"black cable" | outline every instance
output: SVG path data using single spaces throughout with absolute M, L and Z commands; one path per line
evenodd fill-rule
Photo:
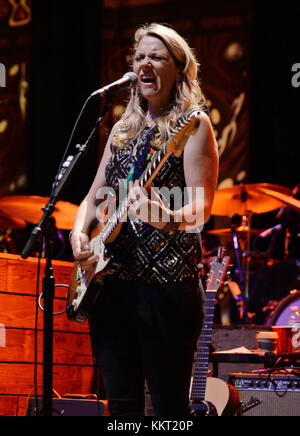
M 64 163 L 70 148 L 71 148 L 71 143 L 73 139 L 76 130 L 79 122 L 85 109 L 85 108 L 92 97 L 91 94 L 86 100 L 83 105 L 78 116 L 74 125 L 70 136 L 65 150 L 63 156 L 59 165 L 59 168 L 57 172 L 57 177 L 60 173 L 62 168 L 63 163 Z M 55 187 L 58 181 L 56 177 L 52 186 L 52 190 L 50 195 L 50 199 L 52 197 Z

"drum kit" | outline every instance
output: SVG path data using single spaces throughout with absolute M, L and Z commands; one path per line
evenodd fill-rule
M 38 224 L 43 214 L 43 210 L 49 201 L 48 197 L 19 195 L 17 196 L 8 196 L 0 198 L 0 252 L 12 253 L 16 254 L 17 250 L 13 243 L 11 235 L 12 231 L 15 230 L 25 229 L 28 224 Z M 79 207 L 71 203 L 63 201 L 58 201 L 55 206 L 55 209 L 52 216 L 55 220 L 57 229 L 64 230 L 68 230 L 72 229 L 74 220 L 78 208 Z M 61 238 L 61 233 L 59 233 L 59 237 Z
M 233 269 L 235 274 L 233 280 L 229 280 L 228 288 L 239 307 L 239 318 L 249 323 L 256 314 L 247 313 L 248 304 L 252 297 L 256 298 L 254 286 L 259 286 L 265 279 L 264 274 L 270 264 L 280 261 L 271 257 L 278 233 L 284 234 L 284 246 L 283 263 L 289 256 L 289 247 L 291 236 L 289 224 L 285 218 L 283 211 L 291 211 L 300 212 L 300 201 L 295 198 L 299 188 L 293 190 L 279 185 L 263 183 L 258 184 L 242 184 L 216 191 L 214 202 L 212 209 L 212 215 L 222 217 L 229 217 L 232 221 L 232 227 L 209 230 L 205 234 L 216 236 L 227 243 L 228 249 L 233 252 L 232 257 L 234 261 Z M 277 225 L 269 229 L 252 229 L 252 216 L 277 211 Z M 259 238 L 266 238 L 269 243 L 268 249 L 264 252 L 257 251 L 256 244 Z M 238 223 L 234 222 L 233 217 L 238 217 Z M 297 264 L 299 267 L 299 258 Z
M 278 230 L 285 230 L 286 238 L 290 238 L 289 229 L 280 224 L 266 232 L 262 229 L 254 229 L 251 224 L 253 215 L 259 215 L 285 208 L 300 213 L 300 200 L 295 198 L 295 191 L 279 185 L 264 183 L 257 184 L 241 184 L 216 191 L 212 211 L 213 216 L 230 218 L 238 216 L 241 221 L 237 224 L 232 224 L 231 227 L 209 230 L 204 233 L 220 238 L 225 238 L 234 251 L 234 261 L 238 287 L 244 303 L 248 301 L 250 294 L 250 277 L 252 263 L 256 256 L 252 249 L 253 238 L 258 238 L 263 234 L 276 234 Z M 12 231 L 25 229 L 28 223 L 38 225 L 43 213 L 43 208 L 48 204 L 48 197 L 17 195 L 18 196 L 8 196 L 0 198 L 0 252 L 13 252 L 13 244 Z M 64 201 L 57 201 L 53 215 L 58 230 L 71 230 L 78 206 Z M 267 258 L 272 249 L 266 253 Z

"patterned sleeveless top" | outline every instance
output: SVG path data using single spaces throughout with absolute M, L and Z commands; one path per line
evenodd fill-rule
M 201 245 L 200 232 L 194 233 L 179 231 L 171 236 L 165 235 L 147 223 L 143 222 L 135 217 L 129 216 L 127 221 L 123 223 L 122 230 L 112 245 L 112 251 L 120 263 L 120 267 L 114 275 L 121 279 L 138 281 L 148 283 L 180 282 L 184 280 L 199 280 L 199 270 L 201 259 Z M 153 146 L 158 134 L 156 129 L 145 128 L 138 138 L 125 148 L 121 148 L 111 145 L 112 156 L 106 168 L 105 174 L 107 186 L 113 188 L 117 193 L 121 179 L 125 180 L 132 171 L 134 165 L 140 165 L 146 150 L 148 160 L 157 149 Z M 185 186 L 185 181 L 183 165 L 183 154 L 178 158 L 172 154 L 165 163 L 153 181 L 153 186 L 159 188 L 166 187 L 170 189 L 178 186 L 183 193 Z M 175 210 L 174 205 L 169 204 L 170 209 Z M 144 163 L 144 170 L 148 162 Z

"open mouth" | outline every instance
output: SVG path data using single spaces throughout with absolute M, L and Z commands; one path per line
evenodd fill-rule
M 145 83 L 146 84 L 152 84 L 156 82 L 156 78 L 148 76 L 142 76 L 141 78 L 141 82 Z

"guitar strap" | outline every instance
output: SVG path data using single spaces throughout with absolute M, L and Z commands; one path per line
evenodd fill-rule
M 137 180 L 141 176 L 148 164 L 152 159 L 156 152 L 152 144 L 152 140 L 157 126 L 155 125 L 148 131 L 145 140 L 145 144 L 144 149 L 140 157 L 136 163 L 132 165 L 127 177 L 126 182 L 127 189 L 131 181 L 133 182 Z M 139 140 L 134 148 L 134 154 L 136 149 L 139 144 Z

